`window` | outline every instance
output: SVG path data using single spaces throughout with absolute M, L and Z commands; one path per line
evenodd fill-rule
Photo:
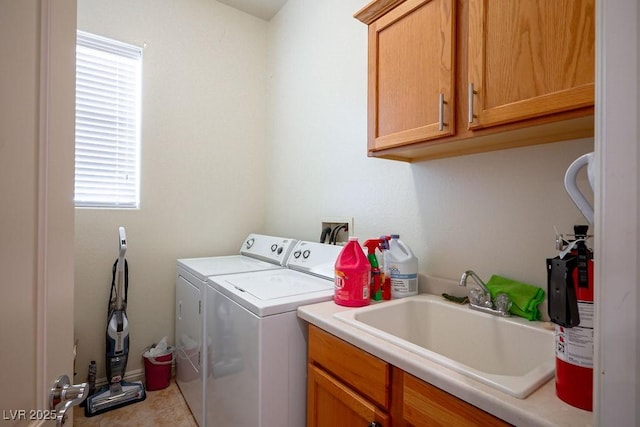
M 76 62 L 75 195 L 74 199 L 76 207 L 136 208 L 139 204 L 140 170 L 140 111 L 142 52 L 141 48 L 84 32 L 77 31 Z

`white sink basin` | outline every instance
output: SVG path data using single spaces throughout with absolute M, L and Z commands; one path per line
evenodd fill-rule
M 339 319 L 402 348 L 518 398 L 524 398 L 555 375 L 554 332 L 544 328 L 540 322 L 531 322 L 521 318 L 503 318 L 471 310 L 466 305 L 462 306 L 444 300 L 439 296 L 426 294 L 377 304 L 334 314 Z

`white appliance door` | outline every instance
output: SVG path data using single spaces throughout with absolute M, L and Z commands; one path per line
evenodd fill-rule
M 178 264 L 197 277 L 202 280 L 206 280 L 208 276 L 228 274 L 275 269 L 283 269 L 281 266 L 271 263 L 241 255 L 232 255 L 230 256 L 211 257 L 184 259 L 179 259 Z
M 296 310 L 299 305 L 329 300 L 333 297 L 334 285 L 332 281 L 295 271 L 284 269 L 241 274 L 210 277 L 210 285 L 226 296 L 240 304 L 258 316 L 265 317 Z
M 206 417 L 207 425 L 214 426 L 254 427 L 259 425 L 259 366 L 260 352 L 259 343 L 260 325 L 259 318 L 242 307 L 208 286 L 207 291 L 207 324 L 206 328 L 210 345 L 207 385 Z
M 202 327 L 203 321 L 201 311 L 202 292 L 198 287 L 191 283 L 183 276 L 178 274 L 176 280 L 176 313 L 175 334 L 176 356 L 176 381 L 199 425 L 203 426 L 204 409 L 203 392 L 203 379 L 201 366 L 202 352 Z

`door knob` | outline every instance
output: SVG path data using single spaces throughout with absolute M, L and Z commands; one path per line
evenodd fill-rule
M 66 411 L 73 406 L 80 404 L 88 395 L 89 387 L 87 383 L 83 383 L 71 386 L 68 375 L 61 375 L 54 383 L 53 387 L 51 388 L 49 401 L 50 409 L 55 410 L 56 418 L 56 426 L 59 427 L 63 425 L 66 419 Z

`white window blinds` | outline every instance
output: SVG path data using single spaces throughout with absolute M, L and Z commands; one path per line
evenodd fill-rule
M 75 207 L 135 208 L 139 207 L 139 194 L 140 110 L 142 55 L 141 48 L 84 32 L 78 31 L 76 57 L 76 92 Z

